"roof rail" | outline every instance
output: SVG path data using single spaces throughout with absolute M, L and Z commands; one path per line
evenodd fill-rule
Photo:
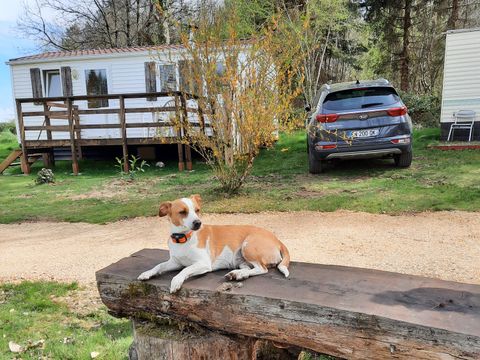
M 381 78 L 377 79 L 377 80 L 386 84 L 390 84 L 388 80 L 383 78 Z

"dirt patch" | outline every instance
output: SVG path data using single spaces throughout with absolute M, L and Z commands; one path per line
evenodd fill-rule
M 209 224 L 254 224 L 272 230 L 290 249 L 293 260 L 317 263 L 341 265 L 377 269 L 471 283 L 480 284 L 480 213 L 448 212 L 405 214 L 396 216 L 343 211 L 328 213 L 303 211 L 287 213 L 234 214 L 208 214 L 202 219 Z M 104 267 L 143 248 L 165 248 L 169 233 L 169 227 L 166 219 L 153 218 L 139 218 L 102 225 L 79 223 L 59 223 L 43 222 L 0 225 L 0 281 L 35 279 L 67 281 L 79 281 L 82 285 L 95 283 L 95 271 Z
M 146 197 L 151 191 L 152 187 L 158 183 L 161 179 L 154 179 L 130 181 L 126 179 L 115 179 L 108 182 L 100 189 L 96 189 L 85 193 L 66 196 L 69 199 L 75 201 L 89 199 L 102 199 L 125 198 L 129 191 L 132 191 L 140 194 L 140 197 Z
M 52 297 L 52 301 L 66 305 L 70 311 L 76 314 L 83 316 L 87 316 L 100 307 L 102 303 L 100 298 L 96 287 L 92 284 L 88 284 L 76 291 L 71 291 L 68 295 L 60 297 Z

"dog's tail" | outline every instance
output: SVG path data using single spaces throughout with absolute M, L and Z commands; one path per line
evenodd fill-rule
M 280 242 L 280 250 L 282 258 L 281 262 L 277 265 L 277 269 L 286 277 L 290 276 L 289 275 L 289 271 L 288 269 L 290 261 L 290 256 L 289 252 L 287 248 L 284 244 Z

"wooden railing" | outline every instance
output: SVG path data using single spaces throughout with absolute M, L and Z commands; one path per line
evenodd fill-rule
M 198 126 L 204 133 L 207 126 L 204 117 L 205 111 L 199 108 L 187 107 L 187 100 L 196 99 L 194 95 L 183 92 L 169 92 L 141 93 L 97 95 L 93 96 L 87 95 L 64 97 L 30 98 L 22 98 L 16 99 L 16 105 L 23 157 L 27 158 L 29 148 L 45 149 L 62 146 L 69 146 L 72 154 L 72 167 L 74 175 L 79 173 L 78 160 L 81 156 L 81 146 L 110 145 L 121 145 L 123 150 L 124 170 L 128 172 L 128 145 L 171 143 L 178 143 L 179 171 L 184 170 L 186 160 L 186 169 L 192 169 L 191 150 L 189 145 L 183 145 L 186 127 L 180 126 L 175 137 L 171 139 L 162 138 L 158 136 L 133 139 L 127 137 L 127 128 L 150 128 L 173 127 L 172 122 L 127 122 L 126 115 L 132 113 L 150 113 L 169 112 L 174 113 L 177 124 L 184 124 L 188 119 L 188 113 L 197 113 L 199 119 L 198 124 L 190 124 L 189 126 Z M 126 107 L 125 99 L 146 99 L 172 97 L 176 106 Z M 81 131 L 92 129 L 120 129 L 120 137 L 111 139 L 81 139 Z M 100 114 L 118 114 L 118 123 L 88 124 L 81 124 L 80 115 L 97 115 Z M 118 100 L 118 108 L 81 109 L 75 104 L 80 101 L 101 100 L 101 99 Z M 25 125 L 25 118 L 39 116 L 45 117 L 42 125 Z M 22 105 L 28 103 L 33 103 L 37 105 L 43 105 L 43 111 L 24 111 Z M 51 132 L 69 132 L 69 140 L 55 140 Z M 40 131 L 39 135 L 37 140 L 27 140 L 26 131 Z M 51 119 L 68 120 L 68 125 L 53 125 Z M 25 164 L 24 173 L 28 173 L 30 169 L 27 161 L 21 161 Z M 46 139 L 39 139 L 44 130 L 46 134 Z M 54 107 L 62 109 L 53 111 Z

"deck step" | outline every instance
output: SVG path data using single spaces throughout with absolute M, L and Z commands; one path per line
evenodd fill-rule
M 0 165 L 0 174 L 1 174 L 17 159 L 22 155 L 22 150 L 18 149 L 16 149 L 9 155 L 7 157 Z

